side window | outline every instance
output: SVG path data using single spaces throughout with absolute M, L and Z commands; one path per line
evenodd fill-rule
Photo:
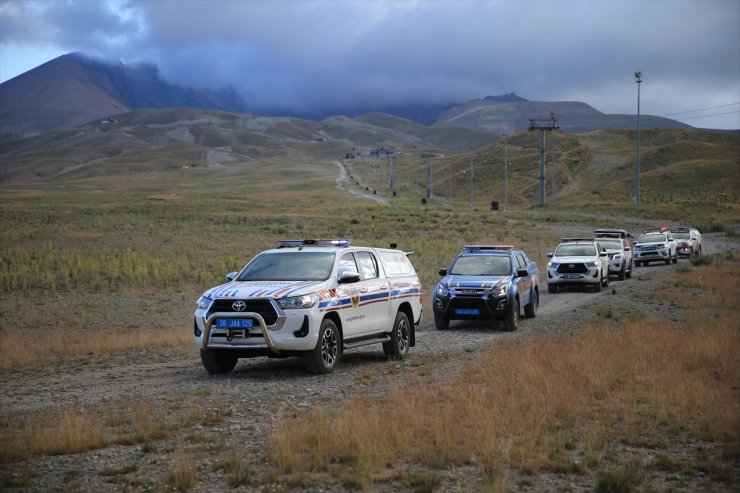
M 340 259 L 338 271 L 338 276 L 340 277 L 346 273 L 359 273 L 355 259 L 352 253 L 345 253 Z
M 526 269 L 527 267 L 527 263 L 524 258 L 522 254 L 517 254 L 516 257 L 517 265 L 517 269 Z
M 374 279 L 378 277 L 378 269 L 377 262 L 374 256 L 369 252 L 364 252 L 356 252 L 355 256 L 360 266 L 360 272 L 363 279 Z

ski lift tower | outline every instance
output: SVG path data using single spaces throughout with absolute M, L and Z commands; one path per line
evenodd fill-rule
M 544 205 L 545 201 L 545 132 L 559 129 L 560 128 L 556 125 L 557 121 L 554 117 L 554 113 L 552 111 L 548 120 L 529 119 L 529 130 L 540 130 L 541 134 L 540 143 L 540 190 L 539 188 L 540 205 Z

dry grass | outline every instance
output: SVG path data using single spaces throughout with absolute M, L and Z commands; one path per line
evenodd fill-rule
M 0 361 L 0 369 L 4 370 L 33 367 L 41 362 L 48 363 L 56 361 L 67 360 L 89 355 L 99 357 L 112 353 L 151 347 L 163 348 L 192 345 L 192 333 L 190 327 L 168 328 L 135 328 L 123 330 L 112 330 L 103 327 L 91 328 L 70 327 L 45 330 L 27 330 L 10 326 L 2 329 L 0 340 L 0 353 L 3 357 Z
M 368 471 L 376 476 L 400 461 L 436 468 L 471 465 L 480 469 L 492 485 L 501 484 L 514 470 L 568 472 L 599 468 L 609 444 L 618 439 L 635 444 L 661 440 L 668 434 L 682 433 L 712 441 L 737 441 L 740 428 L 740 404 L 736 390 L 740 385 L 740 343 L 735 302 L 726 298 L 711 317 L 704 315 L 701 325 L 689 320 L 678 325 L 659 320 L 632 321 L 615 330 L 592 326 L 576 337 L 550 337 L 536 341 L 508 341 L 489 348 L 477 363 L 466 368 L 450 382 L 434 386 L 421 382 L 396 388 L 382 401 L 365 397 L 354 400 L 336 412 L 317 410 L 310 415 L 281 423 L 274 435 L 275 460 L 281 472 L 294 475 L 309 471 L 325 471 L 337 475 L 344 470 Z M 712 297 L 728 275 L 738 276 L 735 265 L 722 267 L 723 276 L 699 268 L 695 274 L 703 279 L 702 291 Z

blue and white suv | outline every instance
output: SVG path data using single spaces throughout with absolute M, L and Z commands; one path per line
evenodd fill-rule
M 466 245 L 463 250 L 453 261 L 450 267 L 440 269 L 439 274 L 443 277 L 436 287 L 433 299 L 434 318 L 437 329 L 444 330 L 449 327 L 450 320 L 502 320 L 506 330 L 512 331 L 518 329 L 520 308 L 524 307 L 525 317 L 535 317 L 539 301 L 539 274 L 537 264 L 531 261 L 524 252 L 507 245 Z
M 227 274 L 227 283 L 208 289 L 198 301 L 194 316 L 194 337 L 205 369 L 211 373 L 224 373 L 232 370 L 238 359 L 259 356 L 281 357 L 303 356 L 307 370 L 313 373 L 327 373 L 334 370 L 344 350 L 380 343 L 390 359 L 402 359 L 415 343 L 415 329 L 422 317 L 421 284 L 406 253 L 402 250 L 351 246 L 349 240 L 291 240 L 278 242 L 278 248 L 263 252 L 254 257 L 241 271 Z

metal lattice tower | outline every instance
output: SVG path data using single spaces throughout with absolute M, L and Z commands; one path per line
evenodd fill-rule
M 554 117 L 554 115 L 551 111 L 549 120 L 529 119 L 530 125 L 528 130 L 540 130 L 541 134 L 540 143 L 540 175 L 539 179 L 540 183 L 539 198 L 540 196 L 540 205 L 544 205 L 545 201 L 545 132 L 559 129 L 560 128 L 556 125 L 557 121 Z

